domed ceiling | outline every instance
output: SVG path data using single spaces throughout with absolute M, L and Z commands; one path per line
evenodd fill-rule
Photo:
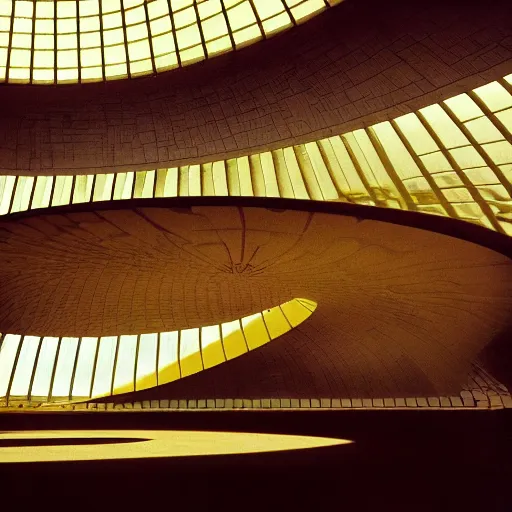
M 301 144 L 202 163 L 193 160 L 187 165 L 154 168 L 125 172 L 120 168 L 116 172 L 31 176 L 28 169 L 17 175 L 0 175 L 0 215 L 70 204 L 129 199 L 200 196 L 236 196 L 277 197 L 307 200 L 336 201 L 415 211 L 461 219 L 512 236 L 512 89 L 512 74 L 499 80 L 408 114 L 370 126 Z
M 83 399 L 137 392 L 186 378 L 196 380 L 205 371 L 228 371 L 240 360 L 276 357 L 294 361 L 294 367 L 308 366 L 311 353 L 324 354 L 331 363 L 320 366 L 322 373 L 332 371 L 331 396 L 355 396 L 363 392 L 372 397 L 448 394 L 459 391 L 477 355 L 497 337 L 511 332 L 512 263 L 506 237 L 496 234 L 484 241 L 486 230 L 476 226 L 464 235 L 459 221 L 424 216 L 426 229 L 414 227 L 421 215 L 410 212 L 393 212 L 373 207 L 276 199 L 233 201 L 227 197 L 209 204 L 205 197 L 184 202 L 174 200 L 122 201 L 115 205 L 75 205 L 63 209 L 8 216 L 0 224 L 0 330 L 5 334 L 0 350 L 0 399 Z M 240 385 L 259 374 L 249 371 L 240 379 Z
M 187 65 L 252 44 L 305 21 L 342 0 L 88 0 L 84 1 L 70 0 L 49 1 L 41 0 L 18 0 L 0 3 L 0 82 L 45 84 L 87 82 L 127 78 L 153 74 Z
M 156 79 L 129 80 L 185 66 L 255 43 L 313 17 L 341 0 L 0 0 L 0 90 L 3 94 L 0 139 L 0 408 L 71 402 L 72 407 L 89 400 L 113 407 L 128 399 L 191 403 L 190 408 L 235 407 L 300 407 L 311 398 L 311 407 L 346 407 L 346 401 L 354 407 L 422 406 L 491 407 L 512 404 L 506 385 L 510 333 L 512 213 L 512 50 L 509 25 L 499 8 L 461 6 L 457 0 L 410 3 L 355 0 L 283 36 L 182 73 L 166 73 Z M 215 229 L 196 229 L 189 220 L 211 221 Z M 259 265 L 244 261 L 252 242 Z M 362 246 L 351 257 L 342 257 L 353 244 Z M 10 84 L 48 84 L 60 87 L 29 87 Z M 167 231 L 154 215 L 169 219 Z

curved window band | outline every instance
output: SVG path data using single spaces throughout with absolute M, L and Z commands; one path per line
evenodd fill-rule
M 512 236 L 512 74 L 499 80 L 406 115 L 362 129 L 307 143 L 256 154 L 202 164 L 144 171 L 70 176 L 0 176 L 0 215 L 60 205 L 139 198 L 190 196 L 253 196 L 338 201 L 417 211 L 465 220 Z
M 80 401 L 143 390 L 175 381 L 231 360 L 268 343 L 303 323 L 316 310 L 316 303 L 310 300 L 297 298 L 273 308 L 231 322 L 199 328 L 152 334 L 79 338 L 66 338 L 25 336 L 6 334 L 1 338 L 0 351 L 0 403 L 4 400 L 8 403 L 28 401 L 38 403 L 61 401 Z
M 16 0 L 0 2 L 0 82 L 43 84 L 89 82 L 118 79 L 154 74 L 196 62 L 252 44 L 305 21 L 343 0 L 194 0 L 60 0 L 50 1 Z

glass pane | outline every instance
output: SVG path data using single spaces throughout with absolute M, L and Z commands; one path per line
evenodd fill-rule
M 73 176 L 57 176 L 55 179 L 55 183 L 53 193 L 52 202 L 52 206 L 66 205 L 70 203 L 71 197 L 71 192 L 73 181 Z
M 501 121 L 510 134 L 512 134 L 512 108 L 507 110 L 499 112 L 496 114 L 497 118 Z
M 507 141 L 502 141 L 500 142 L 486 144 L 482 146 L 491 158 L 496 164 L 501 165 L 512 163 L 512 145 Z
M 224 323 L 221 325 L 223 345 L 227 361 L 241 355 L 248 351 L 248 348 L 246 344 L 245 339 L 241 326 L 240 321 L 236 320 L 236 321 Z
M 199 329 L 187 329 L 180 332 L 180 362 L 182 377 L 184 377 L 201 371 L 203 368 L 200 350 L 199 339 Z
M 180 366 L 178 360 L 178 331 L 173 332 L 160 333 L 158 369 L 158 381 L 159 385 L 177 380 L 181 377 L 180 372 Z
M 283 153 L 286 164 L 287 169 L 290 179 L 293 190 L 293 194 L 295 198 L 300 199 L 309 199 L 309 195 L 305 186 L 303 177 L 299 167 L 297 159 L 295 153 L 291 147 L 289 147 L 284 149 Z
M 257 313 L 243 318 L 241 320 L 245 337 L 249 350 L 253 350 L 269 342 L 270 338 L 264 322 L 261 313 Z
M 73 384 L 72 395 L 74 398 L 91 397 L 91 383 L 97 348 L 98 340 L 97 338 L 86 337 L 80 339 L 77 365 Z
M 16 176 L 0 176 L 0 215 L 4 215 L 8 213 L 10 208 L 11 200 L 16 180 Z
M 462 132 L 450 118 L 446 112 L 437 104 L 435 104 L 420 110 L 428 123 L 446 148 L 452 148 L 469 144 L 469 142 Z
M 394 120 L 401 131 L 408 140 L 414 150 L 418 155 L 422 155 L 436 151 L 439 149 L 431 136 L 415 114 L 411 113 L 404 116 L 399 117 Z
M 224 165 L 224 162 L 219 161 L 213 163 L 213 177 L 215 193 L 216 196 L 228 196 L 228 189 L 227 184 L 226 173 Z
M 288 198 L 295 198 L 294 192 L 283 151 L 282 149 L 272 151 L 273 160 L 277 178 L 278 185 L 281 197 Z
M 114 364 L 117 346 L 117 337 L 102 337 L 100 340 L 96 365 L 96 369 L 94 377 L 94 382 L 92 392 L 92 396 L 97 397 L 103 396 L 111 394 Z
M 35 188 L 31 206 L 31 209 L 41 208 L 45 208 L 49 206 L 53 185 L 54 178 L 50 176 L 38 176 L 36 180 Z
M 85 203 L 90 201 L 93 183 L 94 179 L 94 175 L 80 175 L 76 176 L 75 183 L 75 188 L 73 194 L 73 203 Z
M 139 340 L 136 380 L 136 390 L 146 389 L 146 388 L 157 386 L 157 378 L 156 374 L 157 370 L 157 350 L 158 334 L 141 334 Z
M 215 194 L 213 180 L 213 163 L 208 163 L 201 166 L 202 178 L 202 196 L 214 196 Z
M 282 311 L 291 325 L 292 327 L 296 327 L 307 319 L 311 315 L 311 311 L 306 308 L 306 307 L 296 300 L 291 301 L 283 304 L 281 306 Z
M 331 167 L 333 171 L 333 175 L 337 182 L 340 189 L 347 195 L 347 199 L 353 198 L 359 202 L 367 202 L 371 200 L 363 182 L 357 171 L 341 137 L 337 136 L 328 139 L 322 145 L 325 153 L 331 163 Z M 332 154 L 329 150 L 329 144 L 332 148 Z
M 40 352 L 38 357 L 37 366 L 31 391 L 31 395 L 34 397 L 42 397 L 46 400 L 50 394 L 50 389 L 57 353 L 59 346 L 59 338 L 53 337 L 46 337 L 42 339 Z
M 25 336 L 23 340 L 12 383 L 10 394 L 12 396 L 27 397 L 34 368 L 34 366 L 40 342 L 40 338 L 31 336 Z
M 482 118 L 466 122 L 466 126 L 478 143 L 483 143 L 497 141 L 503 139 L 504 137 L 488 118 L 484 117 L 480 117 Z
M 144 171 L 135 173 L 135 181 L 134 198 L 153 198 L 153 193 L 155 178 L 155 171 Z
M 0 346 L 0 397 L 5 397 L 8 391 L 8 388 L 10 381 L 16 356 L 21 342 L 21 336 L 17 335 L 6 334 Z
M 473 90 L 483 101 L 487 106 L 493 112 L 507 108 L 512 107 L 512 97 L 504 87 L 497 82 L 493 82 Z
M 62 338 L 60 345 L 52 390 L 52 396 L 57 397 L 67 397 L 71 395 L 71 382 L 77 354 L 79 339 L 77 338 Z
M 111 174 L 97 174 L 95 177 L 93 197 L 93 201 L 107 201 L 111 199 L 112 195 L 112 189 L 114 182 L 114 174 L 110 173 Z
M 318 183 L 322 192 L 322 194 L 325 200 L 333 200 L 338 198 L 338 194 L 330 176 L 317 144 L 314 142 L 312 143 L 305 144 L 306 150 L 308 154 Z
M 214 326 L 203 327 L 201 330 L 201 346 L 203 362 L 205 369 L 218 365 L 226 360 L 223 349 L 220 332 L 220 327 L 216 325 Z
M 274 307 L 263 312 L 264 320 L 271 338 L 273 339 L 278 337 L 290 330 L 291 327 L 289 323 L 283 313 L 279 307 Z
M 462 94 L 457 96 L 456 96 L 449 99 L 444 102 L 451 110 L 455 114 L 459 120 L 463 122 L 468 120 L 478 118 L 484 114 L 474 101 L 466 94 Z
M 189 196 L 201 196 L 201 173 L 199 165 L 191 165 L 189 169 Z
M 115 177 L 115 182 L 113 198 L 115 200 L 130 199 L 132 196 L 132 189 L 134 181 L 134 172 L 129 172 L 127 173 L 117 173 Z
M 240 190 L 239 177 L 237 165 L 237 159 L 230 159 L 226 161 L 227 167 L 227 174 L 229 195 L 234 196 L 240 196 Z
M 402 180 L 421 176 L 421 172 L 410 154 L 389 122 L 385 122 L 372 126 L 372 128 L 380 141 L 394 169 Z
M 113 394 L 120 394 L 134 391 L 135 369 L 135 363 L 137 352 L 138 337 L 135 335 L 124 335 L 119 337 L 119 342 L 113 389 Z
M 295 299 L 312 312 L 314 312 L 317 306 L 317 303 L 313 301 L 306 299 L 300 298 L 302 299 Z
M 261 168 L 262 168 L 265 185 L 266 193 L 266 197 L 280 197 L 280 195 L 272 156 L 271 152 L 260 153 Z
M 251 174 L 250 166 L 248 157 L 244 157 L 237 159 L 237 164 L 239 176 L 240 192 L 242 196 L 253 196 L 254 194 L 252 185 Z
M 34 180 L 34 178 L 32 177 L 19 176 L 17 182 L 11 209 L 11 212 L 15 212 L 24 211 L 28 209 L 32 191 Z

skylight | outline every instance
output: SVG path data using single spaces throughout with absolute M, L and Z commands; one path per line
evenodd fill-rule
M 172 382 L 224 363 L 266 344 L 304 322 L 316 309 L 316 302 L 304 299 L 294 299 L 275 307 L 231 322 L 197 328 L 150 334 L 75 338 L 71 337 L 0 335 L 0 403 L 61 401 L 76 400 L 80 401 L 141 390 Z
M 153 0 L 61 0 L 55 1 L 33 0 L 0 0 L 0 82 L 44 84 L 88 82 L 128 78 L 158 73 L 190 64 L 252 44 L 305 21 L 343 0 Z

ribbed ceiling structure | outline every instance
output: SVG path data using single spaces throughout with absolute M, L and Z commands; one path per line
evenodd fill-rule
M 7 1 L 0 2 L 0 82 L 44 84 L 87 82 L 128 78 L 159 73 L 207 59 L 252 44 L 305 21 L 342 0 L 75 0 L 23 0 Z
M 89 400 L 126 393 L 180 399 L 236 399 L 346 397 L 389 399 L 458 393 L 475 368 L 509 385 L 510 323 L 510 266 L 512 221 L 512 33 L 502 8 L 437 0 L 417 4 L 371 0 L 33 0 L 0 1 L 0 146 L 0 405 Z M 220 280 L 200 265 L 189 274 L 187 256 L 170 257 L 176 246 L 186 255 L 193 245 L 195 259 L 217 261 Z M 221 211 L 206 228 L 190 224 L 199 207 Z M 262 265 L 256 270 L 242 260 L 252 235 Z M 254 206 L 264 220 L 249 233 L 241 210 Z M 164 229 L 152 216 L 157 208 L 181 218 Z M 233 51 L 232 55 L 177 73 L 163 73 Z M 324 12 L 329 12 L 272 41 L 256 43 Z M 192 293 L 181 297 L 172 283 L 177 282 Z M 256 294 L 256 281 L 272 274 Z M 352 256 L 342 257 L 353 244 L 360 248 Z
M 323 362 L 315 367 L 336 397 L 363 394 L 372 397 L 454 394 L 467 376 L 478 353 L 512 326 L 512 250 L 500 241 L 506 237 L 495 233 L 485 241 L 486 228 L 476 226 L 454 238 L 457 221 L 401 211 L 388 221 L 375 207 L 277 199 L 218 198 L 216 207 L 203 198 L 195 198 L 195 203 L 165 199 L 76 205 L 4 217 L 0 222 L 0 280 L 0 330 L 25 336 L 6 335 L 1 350 L 2 393 L 10 400 L 60 398 L 86 398 L 144 390 L 159 385 L 170 387 L 200 380 L 203 373 L 225 380 L 236 364 L 268 359 L 286 361 L 290 367 L 277 393 L 291 394 L 298 376 L 295 368 L 302 368 L 311 356 Z M 246 398 L 261 396 L 259 383 L 249 369 L 233 389 L 248 387 Z M 54 382 L 61 350 L 64 358 L 54 390 Z M 415 227 L 418 215 L 428 221 L 419 229 Z
M 0 176 L 0 215 L 33 209 L 72 204 L 125 199 L 200 196 L 253 196 L 338 201 L 423 212 L 469 221 L 512 236 L 512 74 L 504 78 L 409 114 L 362 129 L 307 143 L 221 161 L 145 171 L 69 176 Z

